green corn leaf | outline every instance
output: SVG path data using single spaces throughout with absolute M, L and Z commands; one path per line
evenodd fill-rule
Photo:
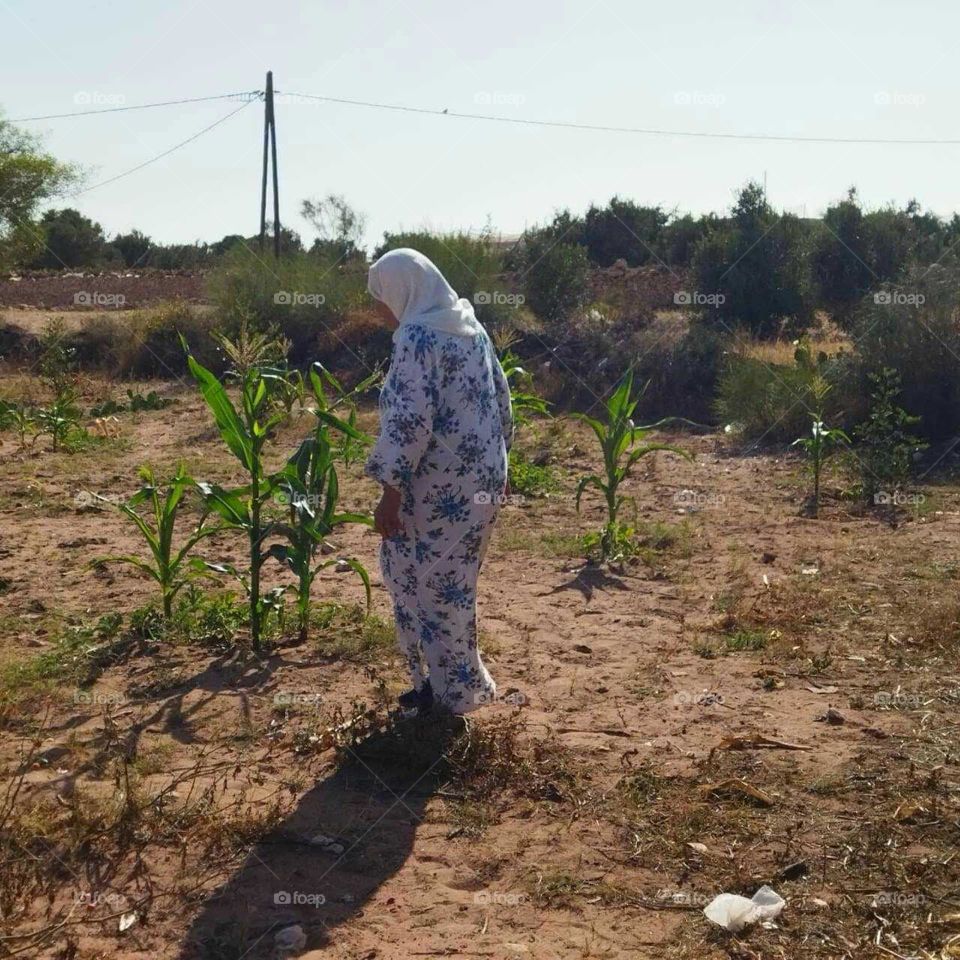
M 188 365 L 212 414 L 224 441 L 234 455 L 248 471 L 252 471 L 254 467 L 252 440 L 247 433 L 240 417 L 222 385 L 213 373 L 197 362 L 192 355 L 188 354 Z
M 206 505 L 233 526 L 246 527 L 251 523 L 248 503 L 240 495 L 248 489 L 230 491 L 226 490 L 218 485 L 204 481 L 198 481 L 195 485 L 203 497 Z
M 575 503 L 576 509 L 579 513 L 581 497 L 584 491 L 588 486 L 595 486 L 603 492 L 606 493 L 606 487 L 600 478 L 595 475 L 590 475 L 580 479 L 577 485 L 575 496 Z

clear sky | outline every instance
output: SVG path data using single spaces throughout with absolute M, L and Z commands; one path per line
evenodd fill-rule
M 947 0 L 789 0 L 690 0 L 684 3 L 607 0 L 457 3 L 452 0 L 316 0 L 310 2 L 231 0 L 144 2 L 0 0 L 0 107 L 8 118 L 65 112 L 101 104 L 131 104 L 262 88 L 269 67 L 278 90 L 523 118 L 680 130 L 811 136 L 960 139 L 955 41 L 960 25 L 960 6 Z M 339 192 L 368 217 L 367 241 L 399 227 L 481 228 L 488 220 L 509 235 L 567 205 L 576 211 L 615 195 L 697 212 L 728 209 L 736 189 L 749 178 L 766 179 L 773 205 L 815 216 L 854 183 L 869 206 L 918 198 L 924 208 L 948 215 L 958 208 L 958 145 L 870 145 L 740 142 L 550 129 L 401 113 L 277 97 L 281 220 L 311 238 L 298 212 L 301 199 Z M 258 229 L 262 105 L 256 102 L 201 138 L 125 179 L 56 205 L 74 205 L 112 232 L 138 227 L 160 242 L 214 240 L 228 233 L 252 234 Z M 153 157 L 235 109 L 231 101 L 24 124 L 43 135 L 51 152 L 87 167 L 90 185 Z

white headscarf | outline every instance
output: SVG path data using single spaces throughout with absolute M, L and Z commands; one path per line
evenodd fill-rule
M 462 336 L 474 336 L 482 329 L 469 300 L 458 297 L 437 267 L 426 256 L 411 248 L 399 248 L 384 254 L 370 268 L 368 278 L 368 290 L 378 300 L 386 304 L 397 318 L 400 326 L 410 323 L 422 324 L 433 329 Z

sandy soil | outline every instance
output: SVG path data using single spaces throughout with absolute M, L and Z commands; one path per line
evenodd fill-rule
M 584 567 L 572 540 L 600 524 L 600 505 L 588 496 L 579 515 L 571 497 L 577 475 L 597 465 L 586 434 L 570 425 L 530 432 L 524 443 L 555 458 L 559 493 L 505 508 L 481 580 L 481 640 L 505 700 L 473 715 L 471 736 L 516 743 L 527 772 L 475 794 L 433 780 L 424 768 L 397 769 L 389 731 L 334 749 L 303 749 L 304 737 L 349 717 L 355 700 L 376 711 L 378 683 L 396 693 L 404 681 L 386 646 L 364 657 L 332 656 L 290 639 L 259 664 L 197 645 L 138 649 L 106 668 L 91 687 L 53 690 L 12 701 L 4 715 L 7 783 L 36 725 L 43 729 L 15 808 L 46 812 L 25 833 L 53 864 L 55 879 L 5 925 L 15 935 L 53 927 L 45 943 L 20 955 L 67 958 L 252 960 L 273 955 L 275 932 L 294 922 L 306 933 L 305 957 L 381 958 L 442 957 L 799 957 L 932 956 L 949 942 L 957 835 L 956 704 L 960 687 L 952 622 L 960 493 L 953 484 L 927 488 L 925 508 L 892 525 L 830 500 L 820 521 L 799 516 L 806 480 L 793 454 L 740 454 L 719 436 L 677 436 L 697 456 L 693 464 L 663 452 L 643 464 L 628 484 L 645 546 L 643 557 L 614 571 Z M 4 663 L 44 655 L 64 628 L 116 611 L 126 615 L 154 597 L 150 582 L 121 566 L 91 572 L 92 557 L 141 551 L 120 514 L 92 500 L 131 494 L 140 462 L 167 473 L 180 458 L 201 479 L 238 480 L 194 391 L 173 382 L 161 388 L 177 402 L 163 411 L 120 416 L 122 437 L 72 454 L 49 452 L 44 439 L 22 453 L 8 434 L 0 447 L 0 625 Z M 73 845 L 88 805 L 130 795 L 133 788 L 117 776 L 117 756 L 137 760 L 137 795 L 192 809 L 192 815 L 104 828 L 116 852 L 105 860 Z M 788 901 L 776 927 L 730 936 L 707 922 L 700 910 L 718 892 L 752 893 L 766 881 Z M 359 602 L 363 592 L 353 577 L 327 572 L 316 584 L 315 597 Z M 336 544 L 375 570 L 376 535 L 353 527 Z M 223 533 L 201 551 L 211 559 L 241 561 L 241 543 Z M 369 508 L 376 490 L 355 475 L 344 482 L 348 507 Z M 758 733 L 788 746 L 728 750 L 724 739 Z M 755 800 L 709 786 L 736 777 L 763 793 Z M 308 709 L 277 712 L 276 695 L 302 693 Z M 275 448 L 286 452 L 306 429 L 303 421 L 286 427 Z M 377 574 L 375 612 L 390 617 Z M 119 934 L 124 913 L 137 921 Z

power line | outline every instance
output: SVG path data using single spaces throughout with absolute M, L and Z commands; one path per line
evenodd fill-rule
M 318 101 L 410 113 L 542 127 L 635 134 L 670 137 L 782 142 L 884 145 L 960 145 L 960 139 L 860 138 L 791 135 L 747 134 L 724 132 L 710 132 L 629 127 L 560 121 L 552 121 L 483 114 L 468 113 L 437 109 L 289 92 L 277 91 L 277 95 L 295 96 Z
M 157 155 L 121 173 L 76 192 L 72 196 L 78 196 L 128 176 L 171 154 L 177 150 L 196 140 L 203 135 L 218 126 L 256 101 L 248 100 L 232 111 L 185 140 Z
M 242 97 L 253 99 L 259 99 L 262 95 L 262 91 L 257 90 L 225 94 L 133 105 L 98 108 L 67 113 L 15 118 L 6 122 L 19 123 L 119 112 L 212 101 Z

